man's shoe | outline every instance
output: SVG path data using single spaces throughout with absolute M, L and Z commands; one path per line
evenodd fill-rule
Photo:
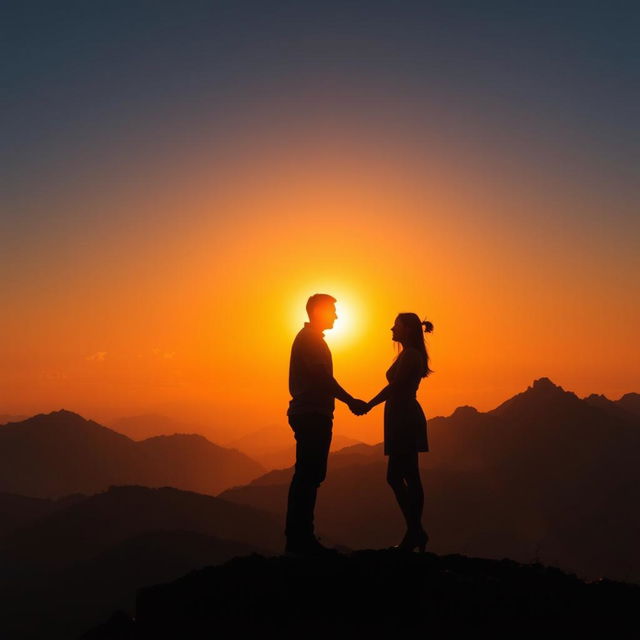
M 335 549 L 326 547 L 320 543 L 318 539 L 314 538 L 310 543 L 310 546 L 312 550 L 314 555 L 336 554 L 339 552 Z
M 284 555 L 288 557 L 301 557 L 303 554 L 302 549 L 300 546 L 289 543 L 285 545 Z
M 335 550 L 324 546 L 314 537 L 310 539 L 302 541 L 287 541 L 285 549 L 285 555 L 292 557 L 307 557 L 318 556 L 328 554 L 334 554 L 339 553 Z
M 310 555 L 310 545 L 308 541 L 297 540 L 295 541 L 291 540 L 287 540 L 285 548 L 285 555 L 289 557 L 304 557 Z

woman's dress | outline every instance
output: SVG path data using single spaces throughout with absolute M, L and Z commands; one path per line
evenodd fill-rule
M 426 418 L 416 396 L 419 385 L 422 378 L 423 364 L 422 356 L 418 350 L 411 348 L 405 348 L 387 371 L 386 376 L 390 387 L 384 410 L 384 455 L 403 454 L 428 451 L 427 424 Z

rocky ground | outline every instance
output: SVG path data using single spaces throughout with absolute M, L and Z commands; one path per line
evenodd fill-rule
M 135 620 L 117 612 L 108 622 L 83 636 L 85 640 L 143 638 L 203 638 L 250 634 L 260 637 L 294 638 L 381 637 L 393 635 L 428 634 L 436 630 L 490 630 L 497 634 L 518 636 L 564 630 L 572 635 L 600 630 L 609 633 L 616 629 L 634 628 L 640 604 L 640 586 L 603 580 L 588 583 L 550 566 L 520 564 L 507 559 L 498 561 L 454 555 L 443 556 L 384 550 L 302 559 L 253 555 L 236 558 L 222 565 L 203 568 L 173 582 L 139 590 Z

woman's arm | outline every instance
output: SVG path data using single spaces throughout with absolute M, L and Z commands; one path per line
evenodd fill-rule
M 379 404 L 383 402 L 388 398 L 391 388 L 391 384 L 386 385 L 374 398 L 370 400 L 367 404 L 369 410 Z
M 406 387 L 415 376 L 419 374 L 421 364 L 419 354 L 412 349 L 411 350 L 402 352 L 397 363 L 397 369 L 392 381 L 387 385 L 372 399 L 367 403 L 369 410 L 378 404 L 384 402 L 394 393 Z

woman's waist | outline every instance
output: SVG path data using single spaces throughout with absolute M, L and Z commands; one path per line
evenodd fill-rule
M 404 390 L 400 391 L 390 392 L 387 398 L 387 402 L 406 401 L 417 401 L 417 390 Z
M 419 403 L 415 395 L 407 395 L 403 396 L 397 396 L 389 397 L 386 401 L 386 406 L 391 408 L 411 406 L 419 406 Z

